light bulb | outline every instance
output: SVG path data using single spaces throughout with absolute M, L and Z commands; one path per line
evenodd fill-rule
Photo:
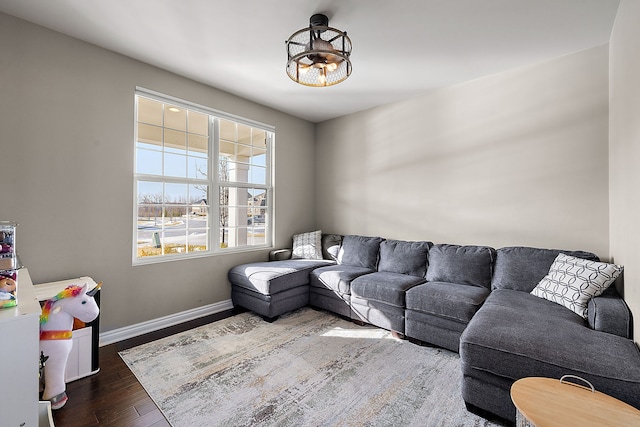
M 326 76 L 324 70 L 322 70 L 318 77 L 318 80 L 320 84 L 325 85 L 326 83 Z
M 306 74 L 308 71 L 310 67 L 306 66 L 302 64 L 299 64 L 298 67 L 298 72 L 301 74 Z
M 338 67 L 339 66 L 335 63 L 330 63 L 326 66 L 326 70 L 330 72 L 331 72 L 335 71 Z

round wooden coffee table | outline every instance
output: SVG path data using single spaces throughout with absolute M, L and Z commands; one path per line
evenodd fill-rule
M 517 410 L 516 419 L 516 426 L 520 427 L 533 426 L 539 427 L 558 426 L 568 427 L 573 426 L 640 426 L 640 411 L 633 407 L 621 401 L 603 393 L 594 390 L 591 384 L 580 378 L 572 376 L 565 376 L 560 380 L 548 378 L 534 377 L 524 378 L 515 382 L 511 389 L 511 398 Z M 568 382 L 569 377 L 576 381 L 584 381 L 589 387 L 579 385 L 574 382 Z

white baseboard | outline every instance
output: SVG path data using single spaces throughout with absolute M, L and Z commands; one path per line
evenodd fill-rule
M 159 318 L 105 332 L 99 334 L 99 346 L 104 346 L 165 328 L 213 314 L 232 309 L 233 305 L 230 299 L 224 301 L 173 314 Z

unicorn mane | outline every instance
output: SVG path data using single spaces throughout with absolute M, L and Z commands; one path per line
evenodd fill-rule
M 49 319 L 50 312 L 52 307 L 54 303 L 62 299 L 75 297 L 79 295 L 82 291 L 82 287 L 77 285 L 70 285 L 52 298 L 46 301 L 43 307 L 41 316 L 40 317 L 40 325 L 44 325 Z

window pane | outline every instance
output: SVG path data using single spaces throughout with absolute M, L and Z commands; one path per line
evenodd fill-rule
M 218 179 L 223 182 L 252 183 L 263 185 L 267 185 L 267 158 L 266 143 L 268 135 L 266 131 L 253 128 L 249 126 L 220 119 L 221 133 L 221 139 L 219 143 L 219 152 L 221 156 Z M 237 139 L 232 140 L 233 136 Z
M 249 176 L 249 164 L 243 163 L 235 162 L 237 163 L 229 163 L 229 181 L 237 182 L 242 183 L 250 183 Z
M 165 201 L 168 203 L 180 203 L 185 204 L 187 201 L 187 184 L 166 183 L 165 186 Z
M 251 127 L 242 124 L 238 124 L 237 127 L 238 138 L 237 141 L 238 142 L 242 144 L 251 145 L 251 138 L 252 134 L 251 131 Z
M 163 103 L 141 97 L 138 97 L 138 122 L 146 123 L 161 126 L 163 125 Z
M 236 144 L 226 141 L 220 141 L 220 146 L 219 150 L 221 155 L 231 156 L 235 156 L 236 152 L 235 153 Z
M 186 110 L 172 105 L 166 105 L 164 113 L 164 124 L 165 128 L 169 128 L 186 132 Z
M 220 248 L 224 248 L 223 249 L 228 247 L 229 235 L 229 229 L 227 228 L 221 228 L 220 231 Z
M 160 182 L 154 182 L 138 181 L 137 233 L 136 236 L 138 252 L 137 257 L 159 255 L 161 251 L 159 244 L 163 220 L 163 184 Z
M 207 199 L 208 197 L 208 186 L 205 184 L 191 184 L 188 189 L 189 193 L 189 199 L 190 203 L 196 203 L 201 204 L 208 205 Z
M 175 237 L 167 238 L 167 236 L 163 242 L 163 255 L 182 254 L 187 254 L 186 245 L 186 237 L 184 237 L 178 241 Z
M 202 157 L 208 157 L 208 137 L 192 134 L 188 134 L 188 146 L 189 154 L 192 155 Z
M 186 156 L 180 155 L 175 154 L 165 153 L 164 158 L 164 176 L 185 177 L 187 176 L 186 169 Z
M 226 182 L 230 180 L 230 168 L 233 167 L 235 168 L 235 164 L 229 161 L 229 157 L 221 156 L 219 160 L 219 168 L 218 177 L 220 181 Z
M 136 171 L 138 174 L 157 175 L 162 175 L 162 153 L 158 151 L 154 151 L 138 148 L 136 151 Z
M 266 131 L 259 129 L 254 129 L 256 128 L 252 129 L 252 145 L 255 147 L 260 148 L 266 150 Z
M 166 152 L 181 153 L 186 154 L 186 133 L 173 130 L 169 129 L 165 129 L 164 134 L 164 148 Z
M 192 222 L 197 220 L 197 224 L 193 227 L 209 227 L 208 221 L 209 211 L 209 206 L 207 198 L 208 189 L 208 185 L 189 185 L 188 192 L 189 190 L 189 202 L 191 215 L 199 218 L 190 218 L 190 227 Z
M 163 211 L 162 208 L 162 204 L 140 204 L 138 208 L 138 229 L 147 229 L 152 226 L 157 227 L 161 226 L 162 215 Z
M 257 149 L 254 148 L 252 152 L 251 163 L 252 165 L 266 166 L 266 151 Z
M 250 182 L 254 184 L 266 184 L 266 168 L 257 166 L 251 166 L 250 168 L 249 181 Z
M 236 142 L 236 123 L 227 120 L 221 119 L 220 118 L 219 123 L 220 130 L 219 131 L 220 139 L 223 140 Z
M 180 229 L 184 229 L 185 225 L 183 217 L 185 216 L 188 209 L 186 205 L 170 203 L 165 205 L 165 227 L 166 229 L 175 227 L 179 227 Z
M 188 111 L 188 132 L 205 136 L 208 136 L 209 132 L 209 124 L 208 115 L 192 111 Z
M 247 230 L 247 243 L 250 245 L 261 245 L 266 243 L 266 239 L 265 228 L 264 226 L 260 227 L 258 226 L 256 227 L 252 227 Z
M 193 252 L 204 251 L 209 249 L 208 245 L 209 237 L 209 230 L 205 228 L 191 228 L 190 226 L 188 237 L 187 235 L 188 251 Z
M 247 162 L 251 155 L 251 146 L 242 144 L 237 144 L 235 148 L 236 148 L 236 152 L 237 160 Z
M 138 203 L 144 203 L 148 204 L 155 203 L 162 203 L 164 199 L 163 198 L 163 182 L 138 181 Z
M 188 159 L 188 177 L 195 179 L 207 179 L 208 173 L 207 169 L 208 165 L 208 160 L 204 158 L 190 157 Z
M 220 188 L 221 194 L 228 194 L 228 198 L 223 202 L 221 199 L 221 206 L 219 215 L 221 220 L 220 229 L 221 241 L 221 247 L 234 247 L 260 245 L 268 243 L 268 237 L 267 193 L 264 189 L 244 188 L 229 186 Z
M 241 245 L 242 243 L 239 244 L 237 234 L 237 228 L 225 228 L 223 235 L 225 238 L 225 240 L 221 241 L 221 248 L 234 248 Z
M 162 146 L 162 128 L 157 126 L 150 125 L 139 123 L 138 126 L 138 146 L 148 148 L 153 148 L 160 149 Z

